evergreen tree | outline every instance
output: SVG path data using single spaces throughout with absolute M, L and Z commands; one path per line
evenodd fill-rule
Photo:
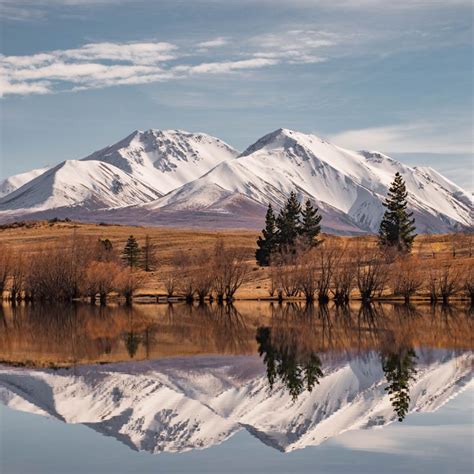
M 140 256 L 141 251 L 137 241 L 132 235 L 130 235 L 124 248 L 122 256 L 123 259 L 130 268 L 134 268 L 139 264 Z
M 383 205 L 387 208 L 381 221 L 379 233 L 379 241 L 381 245 L 395 247 L 401 251 L 410 251 L 416 234 L 414 234 L 415 226 L 414 227 L 415 220 L 411 218 L 413 213 L 407 211 L 407 194 L 405 183 L 401 175 L 397 172 L 393 181 L 389 189 L 388 195 Z
M 297 239 L 300 232 L 300 225 L 301 205 L 295 192 L 291 192 L 286 204 L 280 212 L 276 220 L 278 244 L 279 250 L 282 252 L 290 252 L 294 251 L 297 243 Z
M 410 399 L 409 388 L 410 381 L 413 380 L 416 373 L 415 365 L 417 356 L 414 349 L 401 349 L 398 353 L 388 353 L 382 357 L 382 367 L 389 385 L 384 389 L 389 393 L 391 403 L 399 421 L 402 422 L 408 412 Z
M 317 237 L 321 231 L 321 227 L 320 223 L 322 218 L 322 216 L 318 214 L 318 208 L 314 208 L 309 199 L 308 199 L 302 212 L 302 220 L 300 230 L 300 235 L 302 236 L 303 240 L 308 247 L 313 247 L 318 244 Z
M 257 263 L 261 266 L 268 266 L 270 262 L 270 258 L 272 254 L 276 249 L 277 245 L 277 234 L 275 216 L 271 205 L 269 203 L 265 219 L 265 227 L 262 231 L 262 236 L 258 236 L 257 243 L 256 257 Z

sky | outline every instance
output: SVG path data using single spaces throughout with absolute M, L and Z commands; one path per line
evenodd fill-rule
M 343 147 L 382 151 L 411 165 L 433 166 L 466 190 L 473 191 L 473 117 L 472 0 L 228 0 L 0 0 L 1 52 L 0 61 L 1 177 L 85 156 L 130 134 L 133 130 L 155 128 L 206 132 L 219 137 L 241 151 L 265 134 L 280 127 L 314 133 Z

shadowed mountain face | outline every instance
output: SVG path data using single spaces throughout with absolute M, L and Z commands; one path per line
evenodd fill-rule
M 4 307 L 1 316 L 0 348 L 2 360 L 29 365 L 65 365 L 59 369 L 40 369 L 0 366 L 0 400 L 10 408 L 57 418 L 67 423 L 80 423 L 124 443 L 133 449 L 151 452 L 178 452 L 214 446 L 245 429 L 263 443 L 285 452 L 317 445 L 348 430 L 367 429 L 403 420 L 410 412 L 433 412 L 469 384 L 472 374 L 471 318 L 467 313 L 454 309 L 393 306 L 331 308 L 296 305 L 273 306 L 267 303 L 244 303 L 236 306 L 149 305 L 126 308 L 92 308 L 88 305 L 36 307 Z M 79 365 L 93 360 L 111 363 L 95 365 Z

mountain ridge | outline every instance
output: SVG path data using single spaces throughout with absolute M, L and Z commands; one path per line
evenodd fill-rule
M 86 167 L 88 163 L 103 162 L 125 181 L 140 187 L 120 201 L 119 196 L 110 199 L 110 182 L 107 196 L 102 201 L 95 191 L 104 187 L 104 183 L 92 178 L 81 184 L 90 190 L 90 199 L 68 199 L 67 193 L 63 193 L 63 199 L 52 199 L 49 205 L 27 201 L 24 191 L 35 194 L 33 187 L 39 185 L 38 177 L 0 199 L 0 220 L 12 220 L 24 216 L 34 217 L 65 216 L 84 220 L 134 224 L 203 226 L 219 228 L 226 227 L 259 228 L 262 224 L 266 206 L 270 203 L 277 209 L 283 205 L 290 191 L 295 191 L 301 200 L 309 199 L 321 209 L 323 231 L 342 234 L 376 233 L 384 210 L 383 201 L 396 172 L 402 173 L 407 185 L 409 206 L 415 217 L 418 233 L 435 233 L 470 229 L 472 225 L 473 206 L 471 197 L 462 189 L 430 167 L 411 167 L 377 151 L 351 151 L 330 143 L 315 135 L 280 128 L 263 136 L 239 154 L 222 140 L 203 133 L 191 133 L 180 130 L 159 130 L 135 131 L 116 143 L 95 152 L 79 161 Z M 57 186 L 68 189 L 67 181 Z M 88 207 L 83 202 L 97 202 Z

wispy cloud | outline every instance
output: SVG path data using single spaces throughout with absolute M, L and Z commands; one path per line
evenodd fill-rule
M 326 59 L 319 54 L 319 50 L 324 47 L 334 46 L 340 41 L 340 37 L 334 34 L 326 32 L 307 29 L 292 29 L 285 32 L 265 34 L 251 38 L 250 42 L 256 49 L 254 56 L 262 58 L 268 58 L 272 59 L 283 58 L 290 63 L 315 63 L 324 61 Z
M 447 128 L 442 125 L 428 122 L 415 122 L 404 124 L 349 130 L 333 134 L 328 137 L 333 143 L 352 149 L 371 149 L 389 153 L 473 153 L 472 131 L 467 129 L 466 124 L 462 124 L 456 128 Z
M 211 48 L 220 47 L 228 44 L 228 39 L 223 37 L 218 37 L 213 39 L 201 42 L 196 45 L 200 48 L 205 48 L 203 49 Z
M 333 40 L 309 30 L 299 32 L 295 30 L 288 32 L 286 42 L 284 37 L 270 35 L 248 39 L 241 42 L 242 47 L 236 51 L 231 48 L 220 52 L 217 60 L 212 60 L 213 53 L 208 54 L 211 60 L 199 61 L 203 51 L 227 45 L 228 39 L 221 37 L 199 42 L 197 52 L 193 47 L 166 42 L 116 43 L 112 42 L 90 43 L 74 49 L 58 50 L 23 56 L 10 56 L 0 55 L 0 73 L 2 77 L 0 91 L 2 95 L 23 95 L 52 93 L 62 91 L 72 91 L 121 85 L 141 84 L 186 78 L 198 74 L 228 74 L 259 69 L 279 64 L 314 63 L 325 59 L 314 54 L 317 49 L 334 44 Z

